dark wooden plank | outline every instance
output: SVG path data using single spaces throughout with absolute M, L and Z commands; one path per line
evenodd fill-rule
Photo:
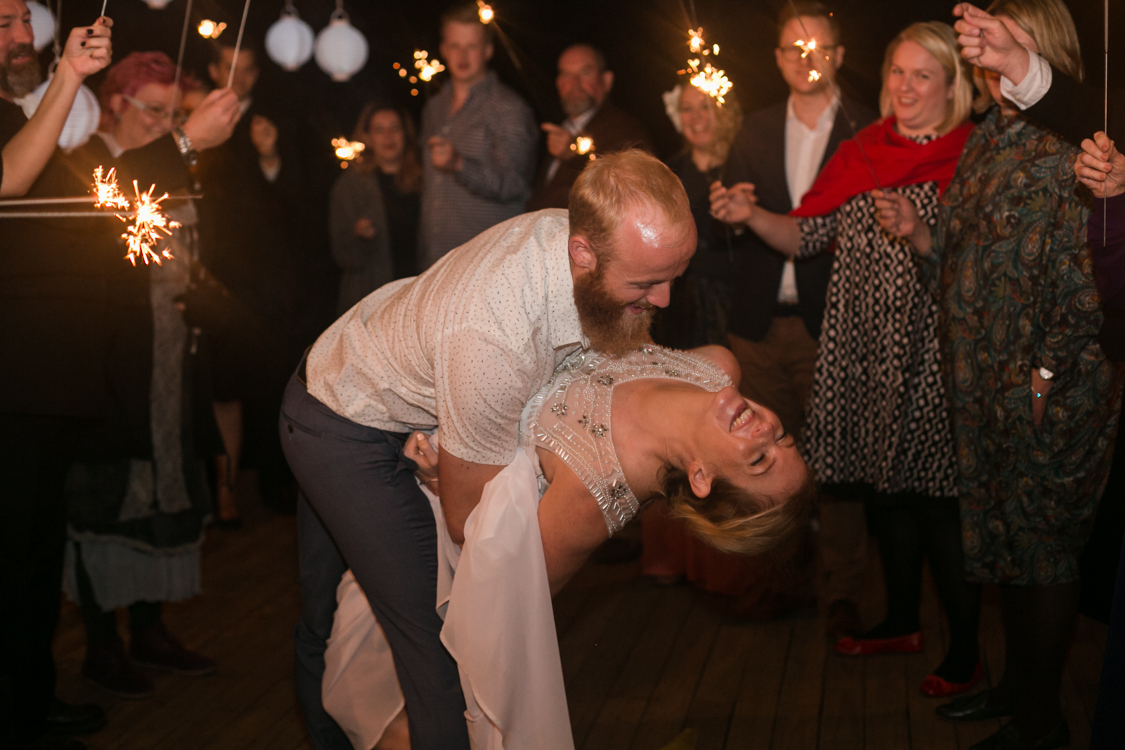
M 865 729 L 865 747 L 869 750 L 893 750 L 910 746 L 909 718 L 907 708 L 907 690 L 906 673 L 914 656 L 896 655 L 880 655 L 865 659 L 866 665 L 864 717 Z
M 831 653 L 826 658 L 824 694 L 820 725 L 819 747 L 823 750 L 864 750 L 864 698 L 865 660 L 842 656 Z
M 784 677 L 782 683 L 771 747 L 781 750 L 800 750 L 817 746 L 827 646 L 820 623 L 812 619 L 794 621 Z
M 599 714 L 585 741 L 575 745 L 586 750 L 620 750 L 631 743 L 643 714 L 695 599 L 695 592 L 689 585 L 662 588 L 656 611 L 647 622 L 635 623 L 639 628 L 636 645 L 603 705 Z M 576 684 L 574 689 L 581 689 L 581 685 Z
M 721 750 L 725 747 L 735 703 L 743 680 L 746 675 L 746 663 L 750 655 L 751 644 L 750 629 L 747 625 L 724 624 L 720 628 L 694 698 L 689 708 L 686 723 L 697 731 L 696 750 Z
M 791 647 L 793 625 L 792 621 L 757 624 L 749 628 L 746 638 L 749 655 L 746 664 L 746 674 L 735 703 L 727 740 L 727 748 L 767 748 L 772 746 L 777 709 L 781 696 L 781 688 L 786 672 L 786 666 Z
M 656 750 L 676 737 L 683 728 L 687 713 L 716 638 L 720 622 L 714 603 L 715 596 L 700 593 L 676 639 L 671 656 L 668 660 L 643 714 L 632 742 L 629 746 L 633 750 Z

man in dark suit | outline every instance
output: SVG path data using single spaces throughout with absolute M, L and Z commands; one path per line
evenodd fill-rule
M 791 92 L 787 100 L 748 115 L 730 153 L 725 180 L 726 184 L 751 183 L 758 206 L 783 215 L 796 207 L 838 145 L 875 119 L 875 114 L 855 102 L 839 99 L 830 83 L 843 61 L 845 49 L 839 42 L 839 28 L 826 7 L 814 1 L 784 6 L 779 21 L 779 44 L 775 52 L 777 65 Z M 829 253 L 794 261 L 773 250 L 752 232 L 744 231 L 735 253 L 734 295 L 728 325 L 730 347 L 742 366 L 741 393 L 777 412 L 787 430 L 799 436 L 804 424 L 803 413 L 813 378 L 818 339 L 833 258 Z M 821 503 L 820 551 L 825 573 L 821 595 L 828 609 L 830 635 L 842 635 L 858 626 L 856 605 L 865 565 L 865 524 L 861 502 L 834 501 Z M 804 55 L 796 41 L 816 38 L 818 54 Z M 777 605 L 762 595 L 764 611 L 776 611 Z M 814 65 L 821 74 L 818 80 L 809 80 Z M 712 200 L 723 188 L 712 189 Z
M 562 107 L 568 118 L 559 125 L 544 123 L 541 127 L 547 134 L 547 154 L 541 164 L 527 210 L 532 211 L 547 208 L 566 208 L 570 189 L 592 154 L 576 147 L 576 138 L 581 135 L 592 139 L 594 154 L 605 154 L 631 147 L 651 151 L 649 137 L 639 120 L 615 106 L 608 98 L 614 82 L 614 73 L 607 69 L 605 57 L 599 50 L 587 44 L 576 44 L 569 47 L 559 56 L 556 84 Z

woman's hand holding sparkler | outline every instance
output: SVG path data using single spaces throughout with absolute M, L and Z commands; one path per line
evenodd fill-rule
M 214 90 L 206 96 L 183 125 L 183 130 L 196 150 L 203 150 L 220 145 L 230 137 L 241 115 L 238 98 L 229 88 Z
M 961 18 L 954 24 L 963 58 L 976 66 L 999 73 L 1014 84 L 1021 83 L 1029 70 L 1030 54 L 1014 37 L 1010 31 L 1000 19 L 968 3 L 961 3 L 953 8 L 953 13 Z
M 90 27 L 77 27 L 71 30 L 60 58 L 56 74 L 60 76 L 75 75 L 79 82 L 108 66 L 112 58 L 111 28 L 113 24 L 112 20 L 106 17 L 101 17 Z
M 1117 196 L 1125 192 L 1125 156 L 1117 150 L 1114 142 L 1103 132 L 1099 131 L 1090 139 L 1085 139 L 1081 145 L 1083 151 L 1077 158 L 1073 168 L 1078 179 L 1091 190 L 1098 199 Z
M 712 216 L 722 222 L 733 225 L 749 225 L 753 214 L 753 209 L 757 202 L 754 185 L 747 182 L 738 183 L 728 188 L 717 181 L 710 186 L 710 200 Z
M 929 227 L 922 221 L 915 205 L 912 201 L 896 191 L 888 190 L 872 190 L 871 194 L 876 208 L 876 220 L 884 230 L 893 236 L 910 240 L 920 254 L 927 255 L 932 251 L 932 238 Z

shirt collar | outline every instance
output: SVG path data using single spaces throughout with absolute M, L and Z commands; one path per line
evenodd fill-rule
M 564 126 L 570 132 L 575 135 L 581 132 L 590 122 L 600 109 L 600 106 L 595 106 L 575 117 L 570 117 L 564 122 Z
M 824 109 L 818 117 L 816 125 L 811 131 L 819 131 L 825 129 L 830 129 L 835 120 L 837 111 L 839 107 L 839 98 L 834 96 L 829 105 Z M 791 95 L 787 101 L 787 124 L 796 123 L 808 130 L 810 129 L 796 116 L 793 103 L 793 96 Z
M 111 155 L 116 159 L 120 157 L 125 151 L 118 143 L 112 134 L 104 131 L 97 131 L 97 134 L 104 142 Z

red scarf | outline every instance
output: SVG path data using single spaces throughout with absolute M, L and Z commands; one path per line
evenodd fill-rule
M 872 176 L 872 169 L 884 189 L 937 180 L 940 193 L 945 191 L 953 177 L 959 158 L 974 124 L 967 121 L 947 134 L 925 144 L 919 144 L 897 133 L 894 128 L 895 118 L 890 116 L 864 128 L 853 139 L 843 142 L 818 176 L 810 189 L 803 197 L 799 207 L 790 212 L 790 216 L 803 217 L 820 216 L 830 213 L 853 197 L 878 187 Z M 856 142 L 863 143 L 862 152 Z

